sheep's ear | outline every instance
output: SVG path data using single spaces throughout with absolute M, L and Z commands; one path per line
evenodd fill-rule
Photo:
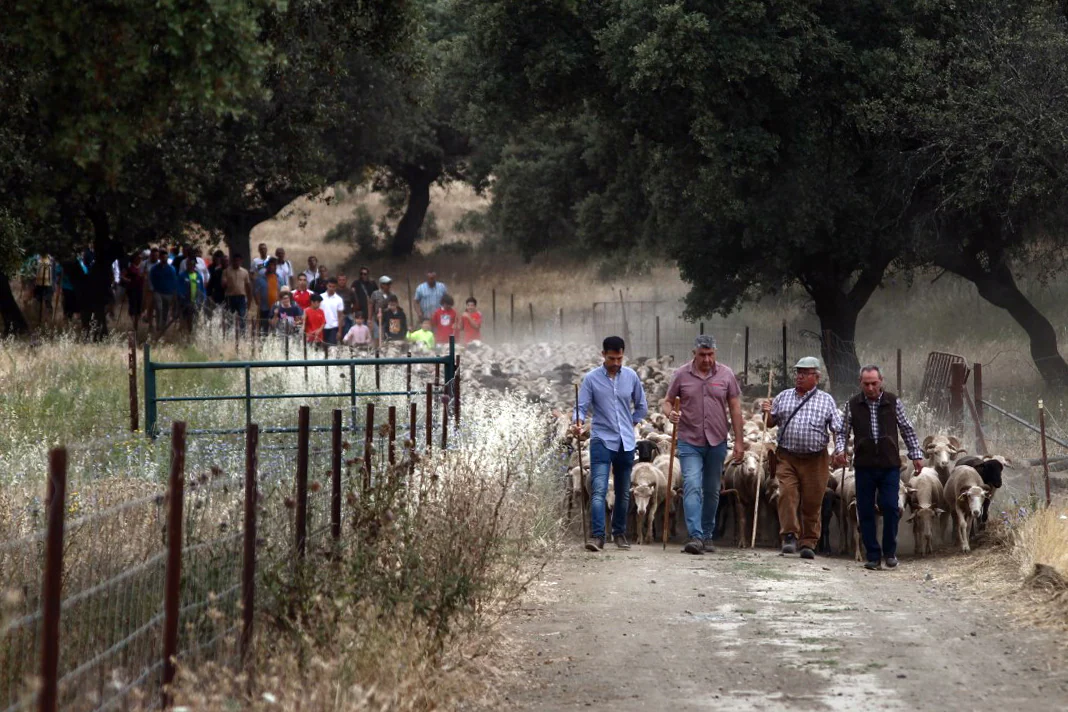
M 950 446 L 954 449 L 959 450 L 961 449 L 961 445 L 960 441 L 957 437 L 953 436 L 949 436 L 948 439 Z
M 968 497 L 968 493 L 970 488 L 969 486 L 963 486 L 960 490 L 958 497 L 958 499 L 965 499 Z

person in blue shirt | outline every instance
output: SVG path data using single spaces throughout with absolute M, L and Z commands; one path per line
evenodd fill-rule
M 603 364 L 585 375 L 581 385 L 572 430 L 577 436 L 582 432 L 581 424 L 592 410 L 590 454 L 591 480 L 591 539 L 586 545 L 587 551 L 598 552 L 604 548 L 606 500 L 610 467 L 614 473 L 615 503 L 612 520 L 612 534 L 618 548 L 630 549 L 625 535 L 630 496 L 630 482 L 636 444 L 634 426 L 647 414 L 648 404 L 640 379 L 634 370 L 623 365 L 625 341 L 616 335 L 603 340 Z
M 164 259 L 157 264 L 149 271 L 149 279 L 154 297 L 157 320 L 157 333 L 162 333 L 168 325 L 171 311 L 174 307 L 179 286 L 177 273 L 172 265 Z

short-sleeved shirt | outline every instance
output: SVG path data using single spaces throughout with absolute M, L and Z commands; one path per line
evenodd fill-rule
M 296 331 L 296 321 L 302 318 L 303 310 L 298 305 L 291 303 L 288 307 L 284 306 L 279 303 L 272 308 L 271 317 L 279 319 L 279 326 L 283 326 L 285 330 L 291 333 Z
M 327 329 L 339 328 L 339 316 L 343 316 L 344 312 L 344 302 L 341 296 L 337 294 L 331 295 L 325 292 L 322 296 L 321 308 L 325 315 Z
M 367 317 L 373 321 L 376 317 L 377 312 L 381 311 L 383 312 L 387 309 L 388 299 L 391 293 L 387 293 L 379 289 L 373 292 L 370 296 L 371 306 L 371 312 Z M 383 314 L 383 319 L 385 318 Z
M 303 309 L 305 310 L 309 308 L 311 301 L 311 292 L 307 290 L 294 290 L 292 293 L 292 297 L 295 303 Z
M 740 397 L 740 389 L 733 371 L 723 364 L 716 363 L 707 375 L 702 375 L 691 360 L 675 371 L 666 395 L 667 401 L 672 402 L 677 395 L 680 399 L 680 419 L 678 427 L 678 439 L 693 446 L 719 445 L 727 439 L 728 429 L 727 407 L 729 399 Z
M 828 430 L 836 434 L 842 431 L 843 425 L 841 416 L 833 397 L 824 391 L 816 390 L 784 428 L 783 423 L 800 405 L 807 394 L 799 395 L 794 387 L 780 392 L 773 401 L 771 413 L 778 427 L 778 446 L 793 453 L 813 453 L 825 450 L 828 442 Z
M 448 344 L 450 336 L 455 336 L 457 315 L 454 309 L 441 307 L 436 310 L 431 318 L 435 343 L 442 344 Z
M 343 338 L 343 343 L 350 346 L 366 345 L 370 343 L 371 336 L 370 331 L 366 324 L 354 324 Z
M 310 342 L 319 342 L 323 341 L 322 329 L 325 325 L 326 316 L 320 308 L 310 308 L 304 312 L 304 328 L 306 335 L 306 340 Z M 319 334 L 314 334 L 315 330 L 319 330 Z
M 419 304 L 422 315 L 425 317 L 432 315 L 441 305 L 441 301 L 446 292 L 446 284 L 437 280 L 433 286 L 426 282 L 419 284 L 416 289 L 414 296 L 415 301 Z
M 477 311 L 468 313 L 466 311 L 460 315 L 462 327 L 463 344 L 467 344 L 481 339 L 482 314 Z

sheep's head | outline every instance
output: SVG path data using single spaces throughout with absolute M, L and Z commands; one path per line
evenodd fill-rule
M 631 498 L 634 502 L 639 515 L 644 515 L 647 511 L 650 503 L 656 495 L 656 486 L 652 483 L 640 483 L 632 486 L 631 491 Z
M 967 451 L 961 447 L 960 441 L 955 436 L 939 435 L 926 436 L 923 442 L 923 451 L 928 465 L 948 475 L 953 461 Z

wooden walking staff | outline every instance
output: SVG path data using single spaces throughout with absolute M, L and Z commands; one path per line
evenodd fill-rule
M 766 435 L 768 423 L 768 413 L 765 413 L 763 419 L 763 427 L 761 437 L 761 444 L 757 472 L 757 480 L 755 496 L 751 542 L 751 548 L 755 548 L 755 542 L 757 531 L 759 507 L 762 483 L 764 460 L 767 449 Z M 771 400 L 773 377 L 773 369 L 769 369 L 768 378 L 768 387 L 767 398 Z
M 582 485 L 582 490 L 580 490 L 580 500 L 584 546 L 588 541 L 587 518 L 584 495 L 585 485 L 584 486 L 585 479 L 582 455 L 581 430 L 579 436 L 575 438 L 578 446 L 580 485 Z M 579 385 L 575 383 L 575 423 L 580 426 L 578 405 L 579 401 Z
M 673 501 L 672 489 L 673 471 L 673 466 L 675 459 L 677 440 L 678 424 L 675 424 L 672 430 L 669 465 L 667 477 L 667 490 L 665 494 L 664 511 L 662 530 L 662 536 L 663 550 L 666 550 L 668 537 L 670 501 Z M 673 408 L 672 412 L 678 412 L 680 405 L 680 398 L 676 397 L 673 403 Z

